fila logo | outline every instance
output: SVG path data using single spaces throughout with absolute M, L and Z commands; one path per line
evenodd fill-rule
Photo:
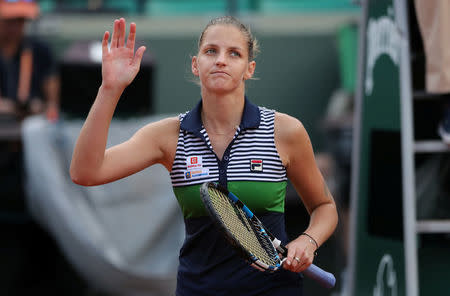
M 262 172 L 263 170 L 263 160 L 259 159 L 252 159 L 250 162 L 250 168 L 251 172 Z

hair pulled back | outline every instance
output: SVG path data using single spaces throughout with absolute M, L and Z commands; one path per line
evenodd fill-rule
M 256 56 L 259 51 L 258 45 L 257 41 L 252 34 L 249 28 L 237 19 L 231 16 L 221 16 L 223 17 L 218 17 L 211 20 L 209 22 L 205 27 L 200 36 L 198 42 L 198 51 L 202 44 L 204 36 L 209 27 L 216 25 L 231 25 L 237 28 L 244 36 L 247 42 L 248 52 L 248 57 L 249 61 L 253 60 Z

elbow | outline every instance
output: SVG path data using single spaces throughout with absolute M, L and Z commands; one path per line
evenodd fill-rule
M 332 231 L 336 230 L 337 226 L 339 222 L 339 215 L 337 209 L 336 204 L 333 204 L 334 212 L 333 210 L 334 226 L 334 230 Z
M 70 173 L 70 176 L 73 183 L 78 184 L 76 185 L 88 186 L 88 184 L 87 180 L 78 174 L 74 172 L 71 169 Z
M 88 186 L 86 181 L 81 178 L 77 175 L 71 174 L 71 178 L 72 182 L 78 185 L 87 186 Z
M 78 169 L 71 165 L 70 170 L 70 177 L 73 183 L 83 186 L 90 186 L 94 185 L 91 178 L 88 175 L 84 174 Z

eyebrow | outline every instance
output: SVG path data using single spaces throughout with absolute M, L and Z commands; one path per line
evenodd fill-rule
M 219 47 L 218 45 L 213 43 L 208 43 L 210 44 L 204 44 L 203 48 L 204 47 Z M 233 46 L 229 47 L 226 49 L 236 50 L 240 50 L 240 51 L 244 50 L 240 47 Z

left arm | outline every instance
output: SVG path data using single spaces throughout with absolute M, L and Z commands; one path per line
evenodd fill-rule
M 335 202 L 325 182 L 323 177 L 316 164 L 312 147 L 309 137 L 303 125 L 297 119 L 285 114 L 277 113 L 275 119 L 275 139 L 278 151 L 285 167 L 286 167 L 288 177 L 300 196 L 305 207 L 310 215 L 310 224 L 304 232 L 311 236 L 320 247 L 333 233 L 337 225 L 338 217 Z M 284 265 L 286 269 L 296 272 L 300 272 L 306 269 L 312 263 L 316 249 L 315 243 L 306 235 L 301 235 L 288 244 L 288 257 Z M 300 262 L 293 258 L 298 257 Z

